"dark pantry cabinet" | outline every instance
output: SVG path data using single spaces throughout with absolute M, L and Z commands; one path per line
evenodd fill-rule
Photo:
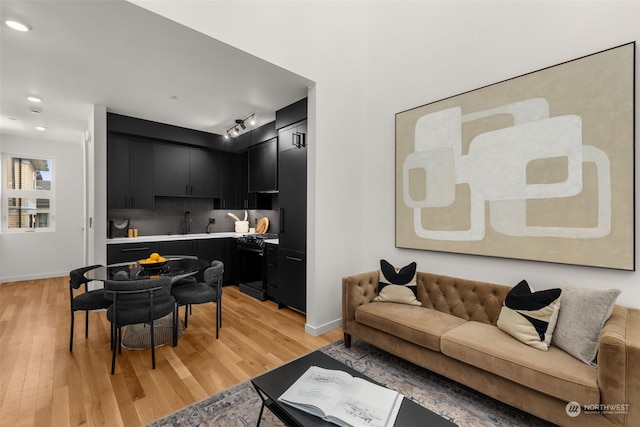
M 307 125 L 305 120 L 279 130 L 279 148 L 278 178 L 280 217 L 278 272 L 278 300 L 279 306 L 286 306 L 306 312 L 306 230 L 307 208 L 306 198 L 307 176 L 307 152 L 306 141 Z
M 109 136 L 107 144 L 107 203 L 108 209 L 153 209 L 154 205 L 153 182 L 153 144 L 137 140 L 113 136 Z

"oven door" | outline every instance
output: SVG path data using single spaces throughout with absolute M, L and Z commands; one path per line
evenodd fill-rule
M 238 275 L 239 287 L 241 291 L 261 300 L 265 300 L 265 290 L 263 277 L 264 275 L 264 262 L 263 249 L 244 245 L 238 243 Z

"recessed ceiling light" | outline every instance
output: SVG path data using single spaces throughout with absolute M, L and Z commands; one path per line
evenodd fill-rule
M 36 129 L 39 131 L 45 131 L 47 128 L 43 126 L 36 126 Z
M 30 107 L 29 109 L 32 113 L 37 114 L 39 114 L 43 111 L 39 108 L 34 107 Z
M 169 99 L 173 100 L 177 100 L 178 98 L 179 97 L 175 95 L 171 95 L 170 97 L 169 95 Z
M 38 97 L 34 96 L 27 96 L 27 99 L 31 102 L 39 103 L 42 102 L 42 99 Z
M 18 31 L 25 32 L 29 31 L 33 28 L 31 26 L 25 23 L 15 20 L 7 20 L 6 19 L 5 24 L 11 28 Z

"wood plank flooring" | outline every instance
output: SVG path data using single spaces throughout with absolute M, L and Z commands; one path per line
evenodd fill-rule
M 304 332 L 304 316 L 291 310 L 278 308 L 274 302 L 261 302 L 240 292 L 236 286 L 225 286 L 223 294 L 223 323 L 219 339 L 215 340 L 215 303 L 195 305 L 187 328 L 175 348 L 169 345 L 156 348 L 156 369 L 152 371 L 150 350 L 136 351 L 123 349 L 116 359 L 116 375 L 110 376 L 111 358 L 109 324 L 104 311 L 90 313 L 89 338 L 85 339 L 84 312 L 76 312 L 74 351 L 69 353 L 69 315 L 68 277 L 0 284 L 0 426 L 140 426 L 332 342 L 342 338 L 342 329 L 337 329 L 316 338 Z M 180 316 L 183 321 L 184 308 L 180 308 Z

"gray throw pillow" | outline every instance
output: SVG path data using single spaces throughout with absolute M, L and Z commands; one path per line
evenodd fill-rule
M 562 290 L 560 298 L 561 307 L 552 340 L 552 344 L 560 348 L 585 363 L 594 366 L 598 348 L 599 336 L 603 326 L 610 316 L 617 298 L 622 291 L 617 289 L 602 290 L 579 288 L 570 285 L 564 282 L 555 285 Z

